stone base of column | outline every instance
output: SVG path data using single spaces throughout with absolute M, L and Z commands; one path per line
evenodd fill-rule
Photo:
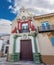
M 7 60 L 8 62 L 11 61 L 11 54 L 8 54 L 7 56 Z

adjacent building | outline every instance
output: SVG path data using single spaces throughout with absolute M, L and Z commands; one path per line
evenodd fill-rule
M 12 23 L 10 21 L 2 19 L 0 19 L 0 57 L 2 57 L 7 56 L 9 47 L 10 42 L 9 44 L 9 42 L 11 31 L 11 25 Z

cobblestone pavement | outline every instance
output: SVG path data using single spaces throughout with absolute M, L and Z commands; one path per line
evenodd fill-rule
M 6 62 L 6 58 L 0 58 L 0 65 L 54 65 L 54 64 L 36 64 L 33 62 L 26 61 L 25 63 L 25 61 L 15 62 Z

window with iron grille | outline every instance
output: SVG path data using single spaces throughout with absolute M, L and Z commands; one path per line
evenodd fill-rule
M 42 29 L 45 30 L 46 30 L 50 29 L 50 25 L 48 21 L 45 21 L 41 23 L 42 25 Z
M 22 32 L 28 32 L 29 30 L 28 23 L 23 23 L 22 26 Z

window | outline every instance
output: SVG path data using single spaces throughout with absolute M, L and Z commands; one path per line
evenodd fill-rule
M 28 32 L 29 30 L 28 23 L 23 23 L 22 26 L 22 32 Z
M 6 55 L 8 52 L 9 47 L 6 47 L 5 52 Z
M 7 44 L 9 44 L 9 40 L 7 40 Z
M 47 22 L 42 22 L 42 28 L 43 30 L 47 30 L 50 29 L 50 24 L 46 21 Z
M 51 38 L 52 45 L 54 45 L 54 37 Z

